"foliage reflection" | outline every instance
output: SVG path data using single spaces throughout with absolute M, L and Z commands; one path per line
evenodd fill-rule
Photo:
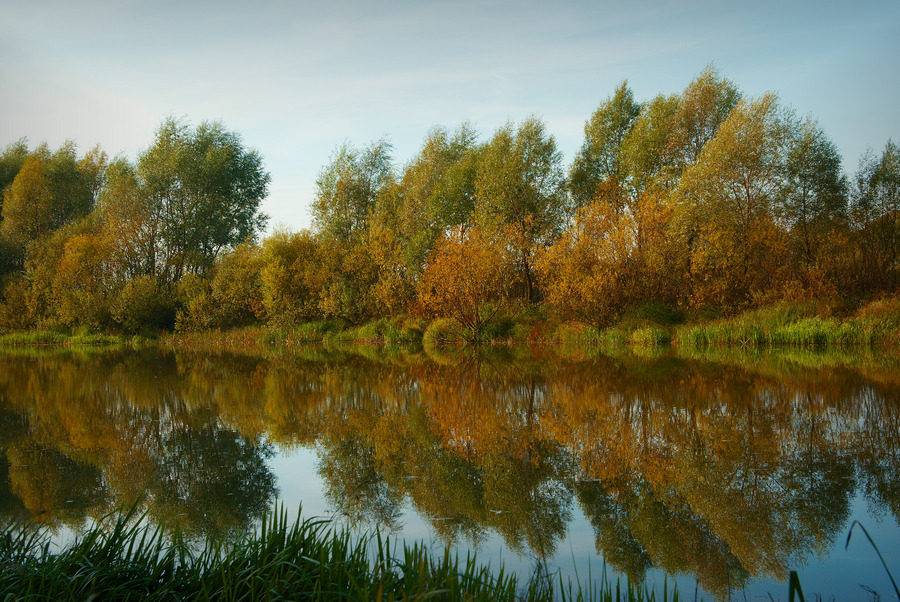
M 450 350 L 429 356 L 380 348 L 331 349 L 318 347 L 277 354 L 134 352 L 79 356 L 69 353 L 3 356 L 0 385 L 0 512 L 8 516 L 29 515 L 46 524 L 78 526 L 125 501 L 143 498 L 151 515 L 194 532 L 245 528 L 266 508 L 278 490 L 266 463 L 277 447 L 316 447 L 327 500 L 352 521 L 397 528 L 403 504 L 411 505 L 444 541 L 479 541 L 491 533 L 500 534 L 513 551 L 552 557 L 578 508 L 594 529 L 597 550 L 614 569 L 638 580 L 651 568 L 695 575 L 703 589 L 718 596 L 763 576 L 783 578 L 789 569 L 826 553 L 846 528 L 854 495 L 865 495 L 871 503 L 900 519 L 900 396 L 898 358 L 886 354 L 738 353 L 733 351 L 669 352 L 641 356 L 631 351 L 587 352 L 583 349 Z

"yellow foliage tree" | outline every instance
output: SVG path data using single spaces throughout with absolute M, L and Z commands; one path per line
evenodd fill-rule
M 419 284 L 419 298 L 427 310 L 437 315 L 456 318 L 470 333 L 473 340 L 478 341 L 485 328 L 494 318 L 499 308 L 498 302 L 504 297 L 506 280 L 507 264 L 503 249 L 494 238 L 488 236 L 476 227 L 467 230 L 456 228 L 440 238 L 431 254 Z
M 262 249 L 262 267 L 260 276 L 262 292 L 262 302 L 270 319 L 289 323 L 316 319 L 322 315 L 319 306 L 323 279 L 319 264 L 319 243 L 313 234 L 305 230 L 298 233 L 277 232 L 263 242 Z
M 690 270 L 693 281 L 693 302 L 698 305 L 708 304 L 730 309 L 739 309 L 750 305 L 776 284 L 776 267 L 784 264 L 786 234 L 776 225 L 773 208 L 785 191 L 785 163 L 788 128 L 784 113 L 779 109 L 775 95 L 767 94 L 753 101 L 741 101 L 719 128 L 716 136 L 704 146 L 698 160 L 686 169 L 675 193 L 678 204 L 678 231 L 690 255 Z

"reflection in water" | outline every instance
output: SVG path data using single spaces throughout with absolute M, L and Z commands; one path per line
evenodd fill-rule
M 265 511 L 276 492 L 275 478 L 266 464 L 274 449 L 257 437 L 244 435 L 220 420 L 212 392 L 198 392 L 192 373 L 183 373 L 175 357 L 156 353 L 128 353 L 81 357 L 60 353 L 43 356 L 4 356 L 0 362 L 0 472 L 7 473 L 0 490 L 0 509 L 14 516 L 26 516 L 53 528 L 63 525 L 76 528 L 117 508 L 140 501 L 152 517 L 168 525 L 178 524 L 184 533 L 192 534 L 245 529 Z
M 404 505 L 411 505 L 445 542 L 477 542 L 499 533 L 512 550 L 552 558 L 578 508 L 593 527 L 597 552 L 617 571 L 639 581 L 651 568 L 695 576 L 703 588 L 717 597 L 745 586 L 751 578 L 781 577 L 812 557 L 824 555 L 848 527 L 851 500 L 860 493 L 896 520 L 900 517 L 900 384 L 897 358 L 883 355 L 707 352 L 590 354 L 581 349 L 453 350 L 436 358 L 375 348 L 340 351 L 317 348 L 285 354 L 211 354 L 146 351 L 77 356 L 67 353 L 2 356 L 0 376 L 0 514 L 28 515 L 48 525 L 78 525 L 139 497 L 152 516 L 196 534 L 248 528 L 278 491 L 267 461 L 277 448 L 316 447 L 327 500 L 352 522 L 397 528 Z

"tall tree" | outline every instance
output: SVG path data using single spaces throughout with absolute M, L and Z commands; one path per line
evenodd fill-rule
M 2 209 L 3 197 L 3 191 L 12 183 L 22 166 L 28 154 L 27 140 L 22 138 L 8 145 L 0 155 L 0 209 Z
M 95 148 L 94 155 L 89 155 L 80 163 L 77 154 L 75 142 L 67 141 L 55 152 L 50 157 L 45 167 L 45 178 L 51 197 L 50 229 L 56 229 L 71 221 L 85 216 L 93 209 L 95 198 L 95 191 L 99 189 L 99 181 L 102 177 L 102 165 L 105 161 L 101 151 Z M 82 164 L 89 173 L 82 171 Z
M 775 224 L 773 208 L 785 189 L 785 149 L 788 138 L 785 117 L 772 93 L 758 99 L 739 103 L 719 128 L 714 138 L 705 145 L 697 161 L 686 169 L 676 191 L 678 206 L 676 222 L 690 255 L 695 301 L 733 308 L 746 306 L 756 294 L 765 291 L 773 280 L 773 266 L 781 265 L 778 255 L 783 245 L 783 238 Z
M 852 212 L 858 234 L 857 238 L 871 285 L 884 289 L 893 287 L 896 283 L 898 260 L 900 256 L 900 147 L 890 139 L 878 158 L 870 151 L 861 159 L 854 190 Z
M 11 184 L 5 189 L 0 228 L 4 237 L 16 246 L 23 248 L 31 241 L 50 230 L 52 225 L 52 212 L 53 200 L 45 174 L 50 155 L 47 145 L 43 145 L 27 156 Z
M 680 172 L 673 149 L 677 132 L 675 125 L 680 102 L 679 97 L 674 95 L 668 96 L 659 95 L 645 105 L 621 145 L 620 154 L 627 180 L 628 195 L 633 201 L 645 192 L 668 191 L 677 183 Z
M 480 227 L 491 234 L 502 233 L 508 243 L 523 286 L 523 296 L 528 300 L 535 300 L 538 294 L 534 275 L 534 264 L 537 250 L 552 243 L 564 228 L 570 212 L 565 189 L 565 179 L 561 165 L 562 158 L 553 136 L 547 134 L 543 122 L 533 117 L 523 122 L 515 131 L 510 123 L 499 130 L 485 147 L 480 157 L 476 178 L 476 220 Z
M 828 138 L 815 121 L 807 119 L 792 126 L 786 163 L 786 189 L 784 195 L 776 198 L 775 211 L 789 230 L 795 255 L 799 256 L 800 263 L 807 268 L 815 264 L 821 244 L 834 227 L 846 220 L 847 202 L 847 182 L 841 171 L 841 158 L 835 146 Z
M 409 270 L 418 273 L 440 234 L 458 226 L 468 225 L 475 205 L 475 186 L 478 152 L 475 132 L 469 124 L 462 124 L 453 134 L 441 128 L 435 128 L 428 134 L 421 150 L 404 171 L 398 191 L 400 198 L 397 216 L 404 246 L 405 262 Z
M 704 147 L 716 134 L 718 129 L 741 99 L 741 91 L 730 81 L 721 77 L 713 66 L 709 65 L 686 88 L 682 94 L 675 117 L 676 133 L 672 140 L 672 151 L 677 157 L 682 169 L 698 160 Z
M 220 122 L 204 122 L 195 128 L 169 117 L 159 128 L 153 145 L 139 157 L 136 174 L 142 196 L 146 199 L 153 227 L 159 226 L 151 240 L 151 273 L 167 283 L 180 280 L 184 273 L 201 273 L 211 268 L 219 253 L 249 239 L 254 239 L 266 223 L 267 217 L 259 211 L 259 205 L 266 196 L 270 175 L 263 169 L 261 156 L 255 151 L 245 149 L 239 134 L 226 130 Z
M 317 189 L 312 208 L 314 229 L 326 237 L 345 244 L 356 244 L 364 238 L 370 215 L 374 208 L 379 192 L 392 176 L 391 145 L 383 138 L 362 151 L 345 144 L 336 150 L 329 164 L 320 171 L 316 184 Z
M 625 201 L 624 195 L 625 175 L 622 158 L 622 144 L 641 111 L 641 105 L 635 102 L 633 94 L 626 82 L 621 84 L 614 94 L 603 102 L 585 124 L 585 140 L 574 161 L 569 176 L 569 184 L 576 206 L 583 206 L 600 199 L 610 203 L 616 211 L 620 211 Z

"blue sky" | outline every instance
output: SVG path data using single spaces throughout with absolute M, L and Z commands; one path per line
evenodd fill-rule
M 867 146 L 879 151 L 889 139 L 900 140 L 900 1 L 813 2 L 601 1 L 420 1 L 334 0 L 329 2 L 80 0 L 15 2 L 0 0 L 0 148 L 25 135 L 33 146 L 44 140 L 53 148 L 72 138 L 83 152 L 98 143 L 111 155 L 123 154 L 132 159 L 152 142 L 154 130 L 166 116 L 184 117 L 190 123 L 218 119 L 261 153 L 273 180 L 263 210 L 272 217 L 271 227 L 307 228 L 316 175 L 336 147 L 346 141 L 361 147 L 383 136 L 392 142 L 398 166 L 416 154 L 430 126 L 471 122 L 486 140 L 507 121 L 518 122 L 532 114 L 543 118 L 569 165 L 582 140 L 585 119 L 626 78 L 638 100 L 680 91 L 710 62 L 751 97 L 771 90 L 800 114 L 815 116 L 843 154 L 845 170 L 852 174 Z

